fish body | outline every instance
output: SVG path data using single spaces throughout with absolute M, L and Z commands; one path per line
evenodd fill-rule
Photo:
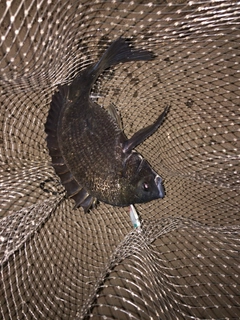
M 68 196 L 75 200 L 75 207 L 82 206 L 86 212 L 96 204 L 97 200 L 116 206 L 127 206 L 131 204 L 145 202 L 164 197 L 164 189 L 161 177 L 153 170 L 145 159 L 133 149 L 154 132 L 162 123 L 167 112 L 168 107 L 153 124 L 137 132 L 129 140 L 121 129 L 116 118 L 90 98 L 91 89 L 98 76 L 106 69 L 116 64 L 130 61 L 147 60 L 153 59 L 153 54 L 149 51 L 133 49 L 123 38 L 119 38 L 111 44 L 97 63 L 88 67 L 77 76 L 70 85 L 59 86 L 57 91 L 53 96 L 50 109 L 45 128 L 47 135 L 47 143 L 53 166 L 67 192 Z

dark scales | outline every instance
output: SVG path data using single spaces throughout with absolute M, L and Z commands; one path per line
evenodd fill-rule
M 67 196 L 75 199 L 75 207 L 83 206 L 85 212 L 96 205 L 97 200 L 117 206 L 126 206 L 134 203 L 147 202 L 165 196 L 162 180 L 150 166 L 146 160 L 133 150 L 138 145 L 148 137 L 161 125 L 168 110 L 168 106 L 152 125 L 140 130 L 129 139 L 126 138 L 117 121 L 117 114 L 112 110 L 111 115 L 90 98 L 91 89 L 98 76 L 106 69 L 113 65 L 130 61 L 149 60 L 155 58 L 150 51 L 134 49 L 124 38 L 119 38 L 111 44 L 97 63 L 88 67 L 79 74 L 70 85 L 59 86 L 57 91 L 53 96 L 50 109 L 45 128 L 47 135 L 47 144 L 54 168 L 67 192 Z

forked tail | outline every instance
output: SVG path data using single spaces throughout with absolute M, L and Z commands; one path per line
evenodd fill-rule
M 88 67 L 80 73 L 78 77 L 75 78 L 69 87 L 69 97 L 72 101 L 79 97 L 82 100 L 89 97 L 90 91 L 94 83 L 102 72 L 106 69 L 110 67 L 119 63 L 134 61 L 146 61 L 154 59 L 154 54 L 150 51 L 145 50 L 141 49 L 136 49 L 130 45 L 130 43 L 125 39 L 120 37 L 116 40 L 110 44 L 108 48 L 97 63 Z
M 146 61 L 154 59 L 154 54 L 150 51 L 145 50 L 141 49 L 136 49 L 132 47 L 126 39 L 120 37 L 115 41 L 111 43 L 111 44 L 100 59 L 91 69 L 88 75 L 92 78 L 92 85 L 101 73 L 106 69 L 110 67 L 119 63 L 134 61 Z

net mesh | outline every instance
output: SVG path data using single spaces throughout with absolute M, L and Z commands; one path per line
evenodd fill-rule
M 1 41 L 0 52 L 0 88 L 1 92 L 0 133 L 0 213 L 1 217 L 0 232 L 0 317 L 5 319 L 240 319 L 240 263 L 239 258 L 240 240 L 240 103 L 240 2 L 218 0 L 194 1 L 93 1 L 9 0 L 0 2 Z M 172 106 L 163 126 L 137 149 L 164 179 L 166 194 L 165 199 L 135 206 L 141 218 L 141 229 L 133 229 L 128 208 L 113 207 L 102 203 L 89 214 L 85 214 L 82 209 L 73 210 L 74 202 L 66 198 L 64 190 L 51 165 L 46 143 L 45 124 L 52 96 L 58 84 L 71 82 L 78 72 L 97 60 L 110 43 L 120 36 L 130 38 L 135 47 L 151 50 L 157 55 L 154 61 L 125 63 L 103 73 L 96 82 L 91 95 L 103 108 L 114 102 L 121 114 L 125 133 L 129 137 L 140 128 L 152 123 L 168 103 Z

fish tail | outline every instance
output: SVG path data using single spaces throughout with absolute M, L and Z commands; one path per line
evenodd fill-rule
M 146 61 L 154 59 L 154 54 L 150 51 L 145 50 L 141 49 L 136 49 L 131 46 L 130 46 L 129 42 L 124 39 L 120 37 L 110 45 L 101 58 L 93 67 L 91 72 L 94 76 L 93 83 L 101 73 L 106 69 L 110 67 L 119 63 L 122 63 L 132 61 Z

